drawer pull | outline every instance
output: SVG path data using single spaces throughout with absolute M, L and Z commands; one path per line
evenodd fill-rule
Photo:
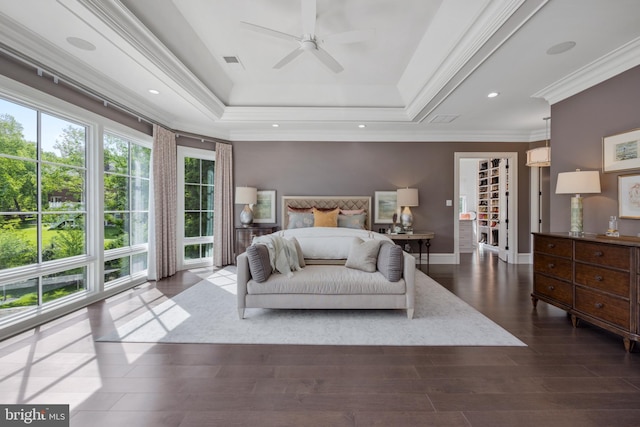
M 548 268 L 552 269 L 555 268 L 555 264 L 553 263 L 548 263 Z
M 602 303 L 595 303 L 595 308 L 600 309 L 604 307 L 604 304 Z
M 549 249 L 550 247 L 550 249 L 555 248 L 555 244 L 553 243 L 547 243 L 549 244 L 547 245 Z
M 552 291 L 556 289 L 555 288 L 553 285 L 549 285 L 551 286 L 548 286 L 548 290 Z
M 596 275 L 595 278 L 596 281 L 601 282 L 603 281 L 603 277 L 600 275 Z
M 594 256 L 598 257 L 602 257 L 603 256 L 603 252 L 601 251 L 595 251 L 594 254 Z

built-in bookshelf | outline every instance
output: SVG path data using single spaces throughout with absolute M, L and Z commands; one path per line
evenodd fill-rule
M 478 241 L 489 246 L 497 247 L 499 243 L 500 194 L 500 163 L 501 159 L 487 159 L 479 161 L 478 182 L 478 199 L 477 222 Z

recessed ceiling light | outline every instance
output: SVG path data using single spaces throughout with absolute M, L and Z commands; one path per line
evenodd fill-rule
M 149 91 L 148 89 L 149 93 L 156 95 L 158 95 L 160 92 L 154 89 L 149 89 Z
M 488 94 L 487 97 L 492 98 L 497 97 L 499 94 L 499 92 L 492 92 Z
M 279 124 L 275 123 L 271 125 L 273 126 L 271 127 L 278 128 L 279 126 Z
M 549 55 L 554 55 L 563 53 L 571 49 L 576 46 L 576 42 L 572 41 L 567 41 L 555 45 L 549 48 L 546 52 Z
M 88 51 L 92 51 L 96 49 L 96 46 L 91 43 L 88 41 L 81 38 L 75 37 L 67 37 L 66 40 L 68 43 L 77 48 Z
M 364 124 L 359 124 L 358 127 L 360 128 L 364 128 L 367 126 Z

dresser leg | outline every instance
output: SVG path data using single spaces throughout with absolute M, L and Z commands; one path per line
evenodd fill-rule
M 628 353 L 633 351 L 635 345 L 635 341 L 633 341 L 628 338 L 623 338 L 623 342 L 625 350 Z
M 534 309 L 536 309 L 537 308 L 538 298 L 532 295 L 531 298 L 532 304 Z
M 577 328 L 579 324 L 580 320 L 580 319 L 576 317 L 576 316 L 572 314 L 571 317 L 571 321 L 574 328 Z

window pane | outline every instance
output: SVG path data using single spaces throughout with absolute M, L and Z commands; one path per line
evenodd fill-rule
M 214 186 L 202 186 L 201 188 L 202 202 L 201 209 L 206 210 L 213 211 L 214 207 Z
M 127 246 L 129 246 L 130 215 L 127 213 L 106 213 L 104 217 L 104 246 L 105 250 L 120 248 Z
M 203 184 L 214 185 L 215 167 L 215 162 L 211 160 L 202 160 L 202 176 L 201 183 Z
M 37 252 L 37 228 L 36 217 L 29 215 L 4 215 L 0 217 L 0 270 L 10 268 L 23 266 L 36 263 L 38 259 Z
M 133 184 L 132 193 L 131 210 L 148 210 L 149 204 L 149 181 L 148 179 L 132 177 L 132 186 Z
M 151 151 L 149 148 L 143 147 L 137 144 L 131 144 L 131 156 L 132 160 L 131 169 L 131 175 L 139 177 L 148 178 L 150 177 L 150 167 Z
M 200 213 L 185 213 L 185 224 L 184 237 L 200 237 Z
M 49 162 L 61 163 L 80 167 L 85 167 L 85 152 L 86 128 L 56 117 L 43 113 L 41 116 L 41 140 L 42 160 Z
M 144 244 L 148 242 L 148 213 L 144 212 L 142 213 L 132 213 L 131 245 L 135 245 Z
M 4 154 L 31 159 L 36 159 L 37 125 L 37 111 L 2 99 L 0 99 L 0 134 L 3 136 L 0 139 L 0 154 Z
M 42 165 L 42 180 L 41 184 L 42 204 L 44 210 L 66 211 L 79 210 L 83 210 L 84 190 L 84 170 L 62 166 L 57 166 L 46 164 Z
M 85 214 L 50 214 L 48 215 L 42 215 L 42 232 L 43 238 L 42 261 L 50 261 L 85 254 L 86 250 Z
M 193 183 L 197 184 L 200 183 L 200 160 L 195 158 L 190 158 L 188 157 L 184 159 L 185 183 Z
M 213 243 L 209 243 L 202 245 L 203 247 L 203 252 L 202 256 L 206 258 L 212 258 L 213 256 Z
M 104 201 L 104 209 L 108 211 L 123 211 L 128 209 L 129 183 L 129 179 L 125 176 L 109 174 L 104 174 L 104 181 L 105 194 Z
M 33 212 L 37 210 L 37 194 L 36 171 L 36 163 L 32 161 L 11 159 L 0 157 L 0 211 L 7 212 Z M 2 143 L 2 138 L 0 138 L 0 146 Z
M 207 212 L 202 212 L 201 215 L 201 222 L 202 220 L 201 228 L 202 232 L 201 236 L 213 236 L 213 229 L 214 225 L 213 220 L 213 214 L 212 210 Z
M 147 264 L 148 254 L 146 253 L 142 253 L 140 254 L 136 254 L 132 256 L 132 261 L 131 272 L 132 274 L 140 272 L 147 270 L 148 266 Z
M 184 249 L 185 254 L 184 256 L 185 260 L 189 260 L 198 259 L 200 258 L 200 247 L 199 243 L 194 245 L 186 245 Z
M 105 283 L 111 281 L 115 280 L 122 277 L 128 276 L 130 273 L 129 262 L 130 264 L 130 257 L 126 256 L 128 257 L 124 257 L 104 262 L 104 271 Z
M 200 209 L 200 186 L 196 185 L 185 185 L 185 198 L 184 203 L 186 211 L 192 211 Z
M 43 276 L 42 280 L 43 290 L 43 302 L 46 303 L 65 297 L 78 292 L 86 290 L 86 269 L 83 267 L 48 275 Z
M 113 135 L 105 134 L 104 137 L 104 171 L 109 172 L 123 174 L 128 174 L 129 170 L 128 164 L 129 158 L 129 143 Z
M 0 290 L 2 293 L 2 298 L 0 301 L 0 317 L 5 317 L 38 305 L 38 278 L 33 278 L 23 281 L 7 284 L 0 286 Z

